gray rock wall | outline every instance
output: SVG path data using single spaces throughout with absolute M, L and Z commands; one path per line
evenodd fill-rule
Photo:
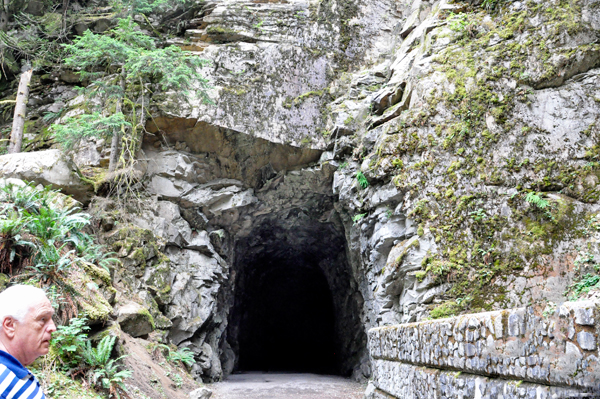
M 600 333 L 600 303 L 596 301 L 583 301 L 563 304 L 556 309 L 537 310 L 532 307 L 459 316 L 453 318 L 376 328 L 369 330 L 369 351 L 373 361 L 373 382 L 367 396 L 371 398 L 384 398 L 389 397 L 406 399 L 417 398 L 554 398 L 581 397 L 588 394 L 600 394 L 600 363 L 598 346 Z
M 391 49 L 393 29 L 401 15 L 394 0 L 377 1 L 333 0 L 323 1 L 305 0 L 289 2 L 279 1 L 258 2 L 246 0 L 211 0 L 206 2 L 203 13 L 190 22 L 190 28 L 186 32 L 186 40 L 173 40 L 183 48 L 198 52 L 202 57 L 212 61 L 212 66 L 205 71 L 214 88 L 211 94 L 217 106 L 207 106 L 192 100 L 192 107 L 165 101 L 161 108 L 164 113 L 175 118 L 195 119 L 208 126 L 222 128 L 279 143 L 322 149 L 325 145 L 323 136 L 324 122 L 323 113 L 329 99 L 329 84 L 350 64 L 356 65 L 377 61 Z

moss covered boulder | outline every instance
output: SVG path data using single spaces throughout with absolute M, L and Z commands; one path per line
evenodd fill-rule
M 122 330 L 134 337 L 144 336 L 155 330 L 155 323 L 153 318 L 148 309 L 134 302 L 130 302 L 118 308 L 117 313 L 117 320 Z

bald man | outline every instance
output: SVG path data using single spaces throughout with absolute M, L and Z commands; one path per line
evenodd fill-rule
M 44 291 L 35 287 L 24 285 L 15 285 L 0 293 L 0 399 L 45 399 L 45 396 L 37 380 L 26 367 L 35 361 L 39 357 L 48 354 L 51 337 L 56 328 L 52 318 L 54 311 Z

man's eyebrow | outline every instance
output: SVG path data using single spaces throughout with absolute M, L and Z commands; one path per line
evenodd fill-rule
M 45 311 L 41 312 L 38 314 L 38 318 L 43 317 L 48 315 L 53 316 L 54 314 L 54 310 L 50 311 Z

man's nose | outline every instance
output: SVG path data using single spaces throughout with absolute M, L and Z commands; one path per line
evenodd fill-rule
M 51 333 L 55 332 L 57 329 L 55 324 L 53 320 L 51 318 L 47 331 Z

